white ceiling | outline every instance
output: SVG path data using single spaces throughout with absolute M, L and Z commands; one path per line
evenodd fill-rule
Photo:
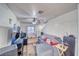
M 31 22 L 33 19 L 30 18 L 36 17 L 40 19 L 41 21 L 42 19 L 42 22 L 46 21 L 50 19 L 52 19 L 58 16 L 73 10 L 77 8 L 77 4 L 73 3 L 68 3 L 70 4 L 66 3 L 58 3 L 60 4 L 56 3 L 58 4 L 54 3 L 15 3 L 17 4 L 13 3 L 9 3 L 11 4 L 7 4 L 8 6 L 14 13 L 19 20 L 23 22 Z M 39 14 L 38 11 L 40 10 L 45 11 L 41 14 Z

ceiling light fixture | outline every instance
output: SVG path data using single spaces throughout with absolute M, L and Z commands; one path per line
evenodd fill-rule
M 45 11 L 39 10 L 38 13 L 41 14 Z
M 34 24 L 34 26 L 37 22 L 36 18 L 33 18 L 33 20 L 32 24 Z

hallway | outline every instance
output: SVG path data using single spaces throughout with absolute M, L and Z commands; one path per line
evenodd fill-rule
M 78 31 L 79 27 L 79 21 L 78 17 L 79 13 L 79 4 L 75 3 L 5 3 L 1 4 L 0 2 L 0 56 L 78 56 L 79 54 L 79 50 L 78 52 L 79 46 L 78 47 L 79 39 L 79 34 L 78 36 L 79 29 Z

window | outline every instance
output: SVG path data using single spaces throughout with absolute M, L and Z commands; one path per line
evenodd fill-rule
M 35 32 L 34 26 L 31 26 L 27 28 L 27 34 L 34 34 Z

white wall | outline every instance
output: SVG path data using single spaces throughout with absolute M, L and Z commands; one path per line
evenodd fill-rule
M 78 45 L 78 57 L 79 55 L 79 3 L 78 6 L 78 43 L 77 41 Z
M 13 13 L 8 7 L 6 4 L 0 4 L 0 26 L 11 27 L 13 26 L 13 24 L 20 25 L 20 24 L 16 17 Z M 10 24 L 9 23 L 9 18 L 13 19 L 12 20 L 12 24 Z
M 7 29 L 4 27 L 0 27 L 0 48 L 5 47 L 3 46 L 7 46 L 8 42 L 7 41 L 8 34 L 7 36 L 8 29 Z
M 21 31 L 26 32 L 27 31 L 27 27 L 31 24 L 28 23 L 25 23 L 21 22 L 20 24 L 21 28 Z
M 74 34 L 76 37 L 76 42 L 75 51 L 75 55 L 78 55 L 78 49 L 79 51 L 78 46 L 78 35 L 77 37 L 78 33 L 78 26 L 77 28 L 78 22 L 78 14 L 76 13 L 78 13 L 77 9 L 75 10 L 74 10 L 70 12 L 64 14 L 56 18 L 52 19 L 48 22 L 46 26 L 43 30 L 44 32 L 48 34 L 55 35 L 62 37 L 63 35 L 67 35 L 66 32 L 69 34 Z
M 8 42 L 7 43 L 8 37 L 8 29 L 14 26 L 13 25 L 13 24 L 17 24 L 15 25 L 20 26 L 20 22 L 18 21 L 16 17 L 13 13 L 8 7 L 6 4 L 0 4 L 0 48 L 3 48 L 1 47 L 7 46 Z M 12 24 L 9 24 L 9 18 L 13 19 L 12 20 Z
M 43 30 L 45 33 L 51 34 L 54 35 L 52 34 L 60 36 L 63 34 L 63 35 L 67 33 L 66 32 L 69 34 L 74 34 L 76 37 L 77 33 L 77 18 L 78 14 L 77 16 L 77 10 L 75 10 L 70 12 L 69 12 L 58 17 L 54 19 L 51 19 L 46 25 Z

